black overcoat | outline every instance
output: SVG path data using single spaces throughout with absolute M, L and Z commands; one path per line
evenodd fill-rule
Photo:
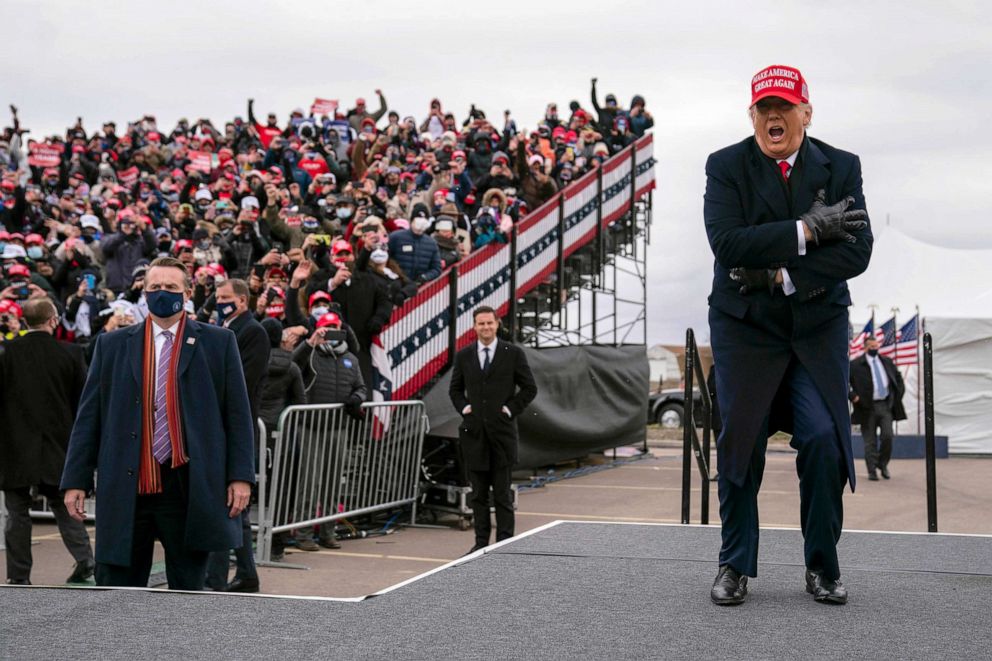
M 850 363 L 850 384 L 852 393 L 858 396 L 858 401 L 853 404 L 852 423 L 857 424 L 863 424 L 872 407 L 874 391 L 873 377 L 866 355 L 863 354 Z M 892 411 L 894 420 L 903 420 L 907 418 L 902 402 L 902 398 L 905 392 L 905 385 L 901 374 L 890 357 L 884 356 L 878 356 L 881 361 L 889 382 Z
M 460 415 L 467 405 L 471 405 L 471 414 L 464 415 L 459 430 L 459 441 L 467 469 L 480 471 L 503 465 L 516 464 L 518 439 L 517 420 L 537 394 L 537 388 L 524 352 L 520 347 L 500 340 L 487 373 L 483 372 L 478 359 L 478 344 L 473 342 L 456 354 L 448 395 Z M 505 406 L 512 413 L 509 417 L 501 410 Z
M 769 435 L 778 430 L 792 432 L 792 414 L 786 389 L 781 387 L 792 360 L 800 362 L 810 373 L 829 410 L 845 456 L 852 490 L 855 482 L 848 404 L 848 310 L 851 300 L 846 281 L 862 273 L 868 267 L 873 241 L 870 226 L 855 233 L 856 243 L 809 244 L 805 255 L 799 256 L 796 220 L 811 207 L 817 191 L 824 188 L 828 206 L 852 195 L 854 209 L 866 209 L 859 157 L 806 136 L 787 186 L 774 160 L 762 154 L 753 136 L 710 155 L 706 165 L 707 180 L 704 201 L 705 228 L 715 259 L 709 318 L 719 404 L 724 431 L 718 444 L 718 470 L 739 486 L 745 481 L 754 446 L 766 422 Z M 735 266 L 761 270 L 786 267 L 797 292 L 790 296 L 764 290 L 743 294 L 728 273 Z
M 56 486 L 60 483 L 68 442 L 86 375 L 83 348 L 58 341 L 47 332 L 35 331 L 0 345 L 0 459 L 0 489 L 17 489 L 41 484 Z
M 178 383 L 184 437 L 189 458 L 185 542 L 188 548 L 205 551 L 220 551 L 242 546 L 241 517 L 230 518 L 226 490 L 231 481 L 254 482 L 254 429 L 235 333 L 227 329 L 188 320 L 179 346 Z M 99 473 L 96 495 L 96 562 L 130 566 L 139 470 L 143 373 L 144 323 L 99 335 L 69 443 L 61 489 L 94 490 L 94 471 Z

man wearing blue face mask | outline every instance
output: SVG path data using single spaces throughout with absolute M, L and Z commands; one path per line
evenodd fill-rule
M 236 337 L 253 419 L 257 419 L 269 359 L 270 347 L 268 335 L 262 326 L 249 311 L 248 305 L 250 294 L 247 283 L 239 279 L 229 279 L 216 288 L 216 307 L 219 324 L 233 331 Z M 237 568 L 234 580 L 228 583 L 228 554 L 227 550 L 212 552 L 209 560 L 206 585 L 216 591 L 241 592 L 259 592 L 259 582 L 252 551 L 249 506 L 241 513 L 243 542 L 240 548 L 235 549 Z
M 209 552 L 239 547 L 243 542 L 240 515 L 248 505 L 254 474 L 253 447 L 254 427 L 235 334 L 227 330 L 188 319 L 184 308 L 192 290 L 184 263 L 170 257 L 153 260 L 144 279 L 150 317 L 143 323 L 99 336 L 69 444 L 61 486 L 69 514 L 80 521 L 85 517 L 84 498 L 94 487 L 94 471 L 99 471 L 100 483 L 97 505 L 96 578 L 98 585 L 147 587 L 156 538 L 164 545 L 167 577 L 171 589 L 202 590 Z

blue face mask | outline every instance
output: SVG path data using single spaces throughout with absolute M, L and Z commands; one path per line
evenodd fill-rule
M 158 290 L 151 292 L 146 292 L 145 296 L 150 313 L 161 318 L 165 318 L 170 317 L 182 311 L 184 303 L 183 294 L 179 292 L 172 292 L 164 290 Z
M 43 249 L 39 246 L 30 246 L 26 249 L 26 253 L 28 257 L 34 260 L 37 260 L 42 258 L 44 254 Z
M 225 321 L 236 309 L 235 303 L 225 303 L 217 306 L 217 316 L 218 324 L 222 325 Z

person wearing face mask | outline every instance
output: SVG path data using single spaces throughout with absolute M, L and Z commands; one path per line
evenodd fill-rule
M 365 382 L 370 384 L 372 371 L 370 349 L 373 336 L 379 333 L 391 316 L 393 306 L 383 289 L 375 282 L 370 274 L 357 269 L 355 257 L 349 242 L 339 240 L 332 247 L 331 269 L 321 269 L 310 279 L 309 294 L 321 289 L 329 292 L 333 302 L 339 306 L 342 320 L 354 330 L 360 349 L 357 354 Z
M 404 301 L 416 294 L 418 288 L 417 284 L 409 279 L 395 261 L 391 260 L 386 245 L 384 244 L 363 255 L 366 261 L 363 269 L 369 273 L 385 291 L 389 300 L 396 306 L 402 305 Z
M 358 420 L 362 417 L 361 405 L 366 400 L 368 393 L 357 356 L 348 351 L 346 333 L 342 329 L 342 321 L 339 315 L 329 311 L 318 320 L 314 333 L 293 351 L 293 360 L 302 372 L 307 404 L 344 404 L 346 413 Z M 319 526 L 319 544 L 328 548 L 340 548 L 333 535 L 334 523 Z M 306 452 L 298 459 L 304 465 L 310 465 L 317 461 L 328 462 L 333 452 L 319 452 L 319 457 L 307 456 Z M 317 550 L 308 537 L 298 541 L 302 550 Z M 316 513 L 316 503 L 299 503 L 305 513 Z M 328 436 L 324 436 L 321 442 L 332 445 L 340 441 L 333 432 Z M 316 444 L 310 442 L 303 445 L 313 451 Z M 328 430 L 318 430 L 323 435 Z
M 310 294 L 307 300 L 307 309 L 309 313 L 305 318 L 300 308 L 301 304 L 301 296 L 306 295 L 302 290 L 309 280 L 314 268 L 312 262 L 304 259 L 293 271 L 286 297 L 286 323 L 291 327 L 302 327 L 306 329 L 308 335 L 315 330 L 317 321 L 330 311 L 340 315 L 340 306 L 333 301 L 329 293 L 323 290 L 317 290 Z M 359 356 L 360 346 L 357 338 L 351 327 L 346 323 L 342 321 L 342 330 L 346 331 L 348 348 L 351 353 Z
M 891 477 L 888 467 L 892 449 L 893 422 L 907 419 L 902 399 L 906 389 L 902 376 L 890 357 L 879 354 L 880 343 L 876 337 L 870 336 L 865 339 L 865 353 L 850 362 L 850 389 L 849 398 L 853 405 L 852 424 L 859 424 L 864 444 L 864 454 L 869 480 L 878 481 L 878 471 L 886 481 Z
M 410 229 L 394 231 L 389 238 L 389 249 L 393 258 L 407 276 L 419 284 L 430 282 L 439 276 L 442 270 L 440 252 L 437 244 L 433 237 L 426 233 L 432 224 L 431 220 L 418 215 L 410 221 Z
M 94 473 L 98 471 L 95 574 L 97 585 L 147 587 L 156 539 L 164 546 L 169 589 L 202 590 L 209 552 L 236 548 L 242 544 L 241 512 L 247 507 L 255 477 L 252 418 L 235 335 L 228 330 L 188 319 L 184 308 L 192 288 L 185 265 L 170 257 L 153 260 L 146 274 L 145 286 L 150 316 L 146 321 L 99 337 L 71 436 L 61 483 L 68 513 L 81 522 L 85 516 L 85 499 L 95 486 Z
M 236 339 L 253 421 L 259 417 L 261 397 L 268 368 L 270 345 L 268 333 L 250 312 L 248 304 L 250 293 L 246 282 L 239 279 L 230 279 L 217 286 L 215 298 L 218 324 L 234 332 Z M 241 512 L 242 524 L 242 545 L 235 549 L 236 567 L 235 578 L 228 583 L 228 551 L 217 551 L 211 553 L 207 568 L 206 586 L 216 591 L 253 593 L 259 591 L 259 580 L 254 560 L 249 516 L 250 504 Z M 256 447 L 258 447 L 257 426 L 255 426 L 256 436 Z
M 118 218 L 118 231 L 107 236 L 101 242 L 101 249 L 106 261 L 106 282 L 109 289 L 116 293 L 123 291 L 129 282 L 131 271 L 140 260 L 153 258 L 157 250 L 157 242 L 154 232 L 132 213 L 125 214 L 122 210 Z
M 44 238 L 40 234 L 32 233 L 25 236 L 25 249 L 27 257 L 32 260 L 37 261 L 44 259 L 48 255 L 47 247 L 44 242 Z

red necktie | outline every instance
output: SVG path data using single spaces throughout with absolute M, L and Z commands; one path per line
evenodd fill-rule
M 783 160 L 783 161 L 779 162 L 778 165 L 781 171 L 783 177 L 786 182 L 788 182 L 789 176 L 789 171 L 791 167 L 788 162 Z

